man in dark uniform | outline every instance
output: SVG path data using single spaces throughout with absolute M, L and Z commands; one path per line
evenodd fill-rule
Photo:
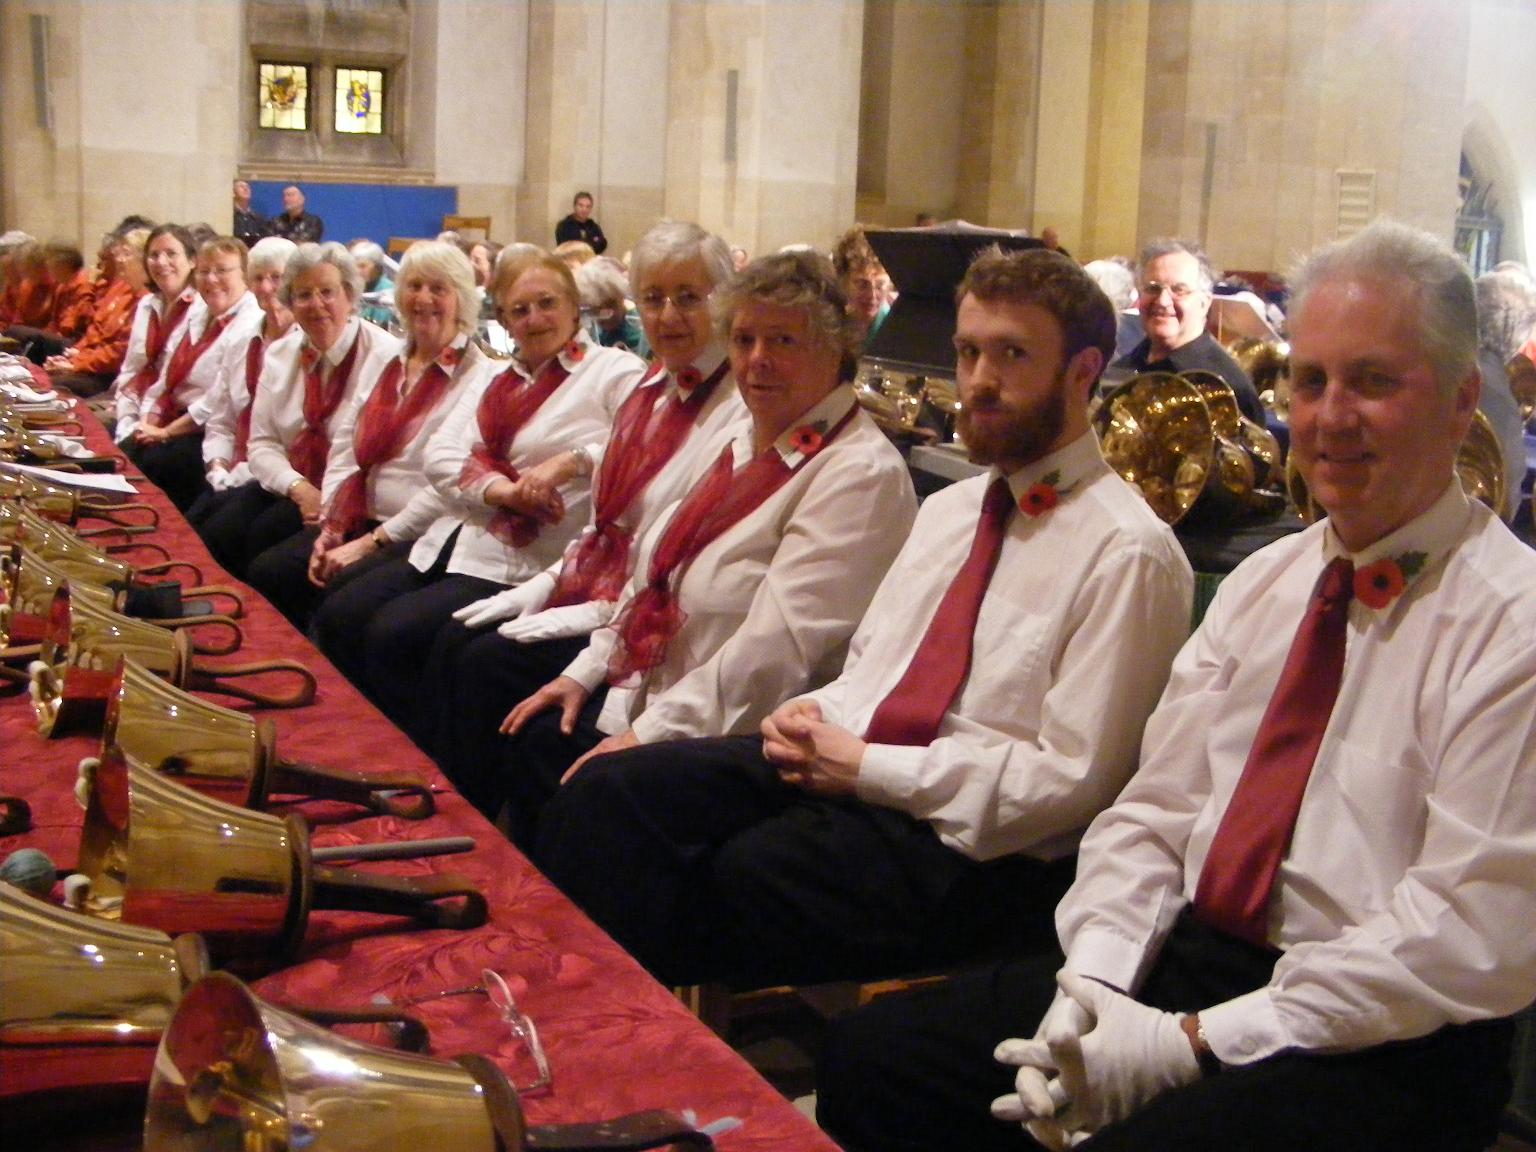
M 607 247 L 607 240 L 599 224 L 592 216 L 594 202 L 591 193 L 580 190 L 573 199 L 573 211 L 557 224 L 555 232 L 556 245 L 572 241 L 581 241 L 590 245 L 595 253 L 601 255 Z
M 306 196 L 298 186 L 290 185 L 283 190 L 284 212 L 271 220 L 271 233 L 291 240 L 297 244 L 321 241 L 324 233 L 324 222 L 320 217 L 305 211 Z

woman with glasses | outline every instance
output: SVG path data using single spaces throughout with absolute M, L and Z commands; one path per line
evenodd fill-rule
M 246 284 L 247 248 L 235 237 L 217 237 L 205 242 L 197 252 L 192 280 L 198 296 L 189 309 L 187 322 L 169 342 L 160 376 L 140 397 L 135 431 L 125 445 L 126 454 L 184 513 L 207 491 L 202 458 L 204 430 L 212 414 L 219 378 L 236 367 L 263 318 L 262 308 Z
M 513 841 L 530 846 L 540 811 L 564 779 L 595 755 L 678 738 L 752 733 L 778 703 L 832 677 L 874 589 L 908 534 L 917 505 L 905 462 L 856 402 L 851 388 L 857 336 L 831 263 L 819 255 L 799 250 L 758 259 L 714 293 L 712 311 L 750 420 L 697 456 L 689 491 L 648 526 L 610 627 L 596 630 L 586 648 L 554 679 L 517 704 L 499 726 L 506 737 L 479 769 L 477 804 L 490 811 L 498 788 L 508 804 Z
M 221 565 L 243 579 L 248 578 L 251 561 L 269 548 L 320 522 L 321 484 L 334 433 L 347 402 L 363 380 L 372 380 L 400 348 L 398 339 L 355 315 L 355 303 L 361 291 L 361 277 L 353 258 L 341 244 L 301 244 L 288 259 L 277 299 L 292 312 L 296 328 L 266 348 L 251 410 L 247 457 L 256 490 L 247 489 L 242 498 L 248 501 L 248 525 L 237 549 L 228 547 L 210 535 L 209 543 Z
M 493 287 L 501 316 L 516 341 L 517 354 L 505 371 L 465 391 L 425 450 L 425 473 L 443 503 L 441 514 L 404 557 L 386 562 L 326 597 L 314 616 L 314 636 L 325 654 L 406 732 L 422 743 L 423 697 L 432 690 L 423 674 L 436 636 L 457 609 L 507 587 L 521 584 L 556 562 L 587 520 L 591 475 L 617 410 L 644 373 L 644 363 L 630 353 L 596 346 L 581 328 L 577 288 L 567 265 L 543 252 L 500 261 Z
M 633 250 L 630 285 L 658 361 L 619 411 L 594 480 L 591 520 L 560 561 L 523 584 L 462 608 L 437 637 L 429 683 L 476 683 L 476 693 L 438 697 L 429 750 L 470 801 L 494 818 L 500 795 L 478 769 L 495 761 L 501 742 L 498 726 L 510 707 L 556 676 L 585 648 L 591 631 L 611 621 L 617 598 L 633 571 L 634 541 L 660 512 L 685 493 L 700 454 L 718 455 L 723 439 L 749 417 L 733 382 L 724 344 L 714 332 L 709 311 L 710 294 L 732 274 L 726 243 L 693 223 L 663 222 L 646 233 Z

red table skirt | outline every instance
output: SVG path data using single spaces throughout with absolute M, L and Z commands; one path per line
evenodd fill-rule
M 258 594 L 243 586 L 245 643 L 230 663 L 285 656 L 306 664 L 318 677 L 319 699 L 307 708 L 262 713 L 276 721 L 280 756 L 339 768 L 410 771 L 440 786 L 435 817 L 415 822 L 386 817 L 327 823 L 319 806 L 308 804 L 316 846 L 454 835 L 472 835 L 479 846 L 473 853 L 411 862 L 357 865 L 360 870 L 407 874 L 454 873 L 469 877 L 489 900 L 491 923 L 472 931 L 414 930 L 376 915 L 314 911 L 297 962 L 254 980 L 256 992 L 272 1002 L 344 1008 L 369 1006 L 380 995 L 396 1002 L 477 983 L 484 967 L 504 976 L 523 1010 L 537 1023 L 554 1071 L 554 1088 L 523 1101 L 528 1120 L 534 1124 L 585 1121 L 653 1108 L 693 1109 L 702 1124 L 724 1116 L 740 1117 L 744 1126 L 718 1139 L 724 1150 L 831 1150 L 835 1146 L 537 872 L 531 864 L 448 786 L 435 767 Z M 25 695 L 0 699 L 0 793 L 20 795 L 31 804 L 35 830 L 0 841 L 0 853 L 37 846 L 65 869 L 77 858 L 83 814 L 72 794 L 78 760 L 97 751 L 98 739 L 78 736 L 46 741 L 38 733 Z M 429 1025 L 433 1054 L 446 1058 L 473 1052 L 489 1056 L 516 1082 L 532 1078 L 527 1056 L 483 996 L 458 996 L 419 1004 L 411 1010 Z M 160 514 L 160 528 L 147 538 L 200 567 L 207 582 L 231 582 L 166 497 L 140 477 L 129 475 Z M 75 1147 L 120 1147 L 124 1135 L 91 1130 Z M 110 450 L 105 431 L 82 411 L 93 449 Z

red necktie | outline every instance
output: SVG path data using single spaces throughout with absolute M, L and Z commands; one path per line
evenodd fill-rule
M 1292 836 L 1303 795 L 1341 684 L 1349 603 L 1353 593 L 1353 564 L 1343 558 L 1332 561 L 1320 576 L 1250 750 L 1245 767 L 1212 841 L 1193 900 L 1198 917 L 1208 924 L 1259 945 L 1267 946 L 1268 911 L 1273 883 Z
M 987 490 L 969 555 L 944 595 L 902 678 L 875 710 L 864 738 L 867 742 L 919 746 L 933 742 L 942 719 L 969 674 L 974 634 L 981 604 L 1001 549 L 1007 523 L 1015 505 L 1007 480 L 998 477 Z

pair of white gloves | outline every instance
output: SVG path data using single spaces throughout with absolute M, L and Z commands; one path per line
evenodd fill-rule
M 454 612 L 454 618 L 470 628 L 478 628 L 503 620 L 497 631 L 501 637 L 523 643 L 568 638 L 587 634 L 609 622 L 616 606 L 612 601 L 593 601 L 547 609 L 541 609 L 556 586 L 555 578 L 548 573 L 540 573 L 522 584 L 470 604 Z
M 241 461 L 230 467 L 215 467 L 207 472 L 207 482 L 214 491 L 226 491 L 242 486 L 254 479 L 247 461 Z
M 1057 975 L 1059 992 L 1032 1040 L 1012 1039 L 999 1043 L 994 1056 L 999 1062 L 1018 1067 L 1014 1093 L 994 1099 L 990 1111 L 999 1119 L 1021 1123 L 1036 1141 L 1053 1151 L 1073 1147 L 1103 1127 L 1126 1118 L 1161 1093 L 1195 1081 L 1202 1074 L 1196 1055 L 1178 1015 L 1150 1008 L 1109 987 L 1065 969 Z

